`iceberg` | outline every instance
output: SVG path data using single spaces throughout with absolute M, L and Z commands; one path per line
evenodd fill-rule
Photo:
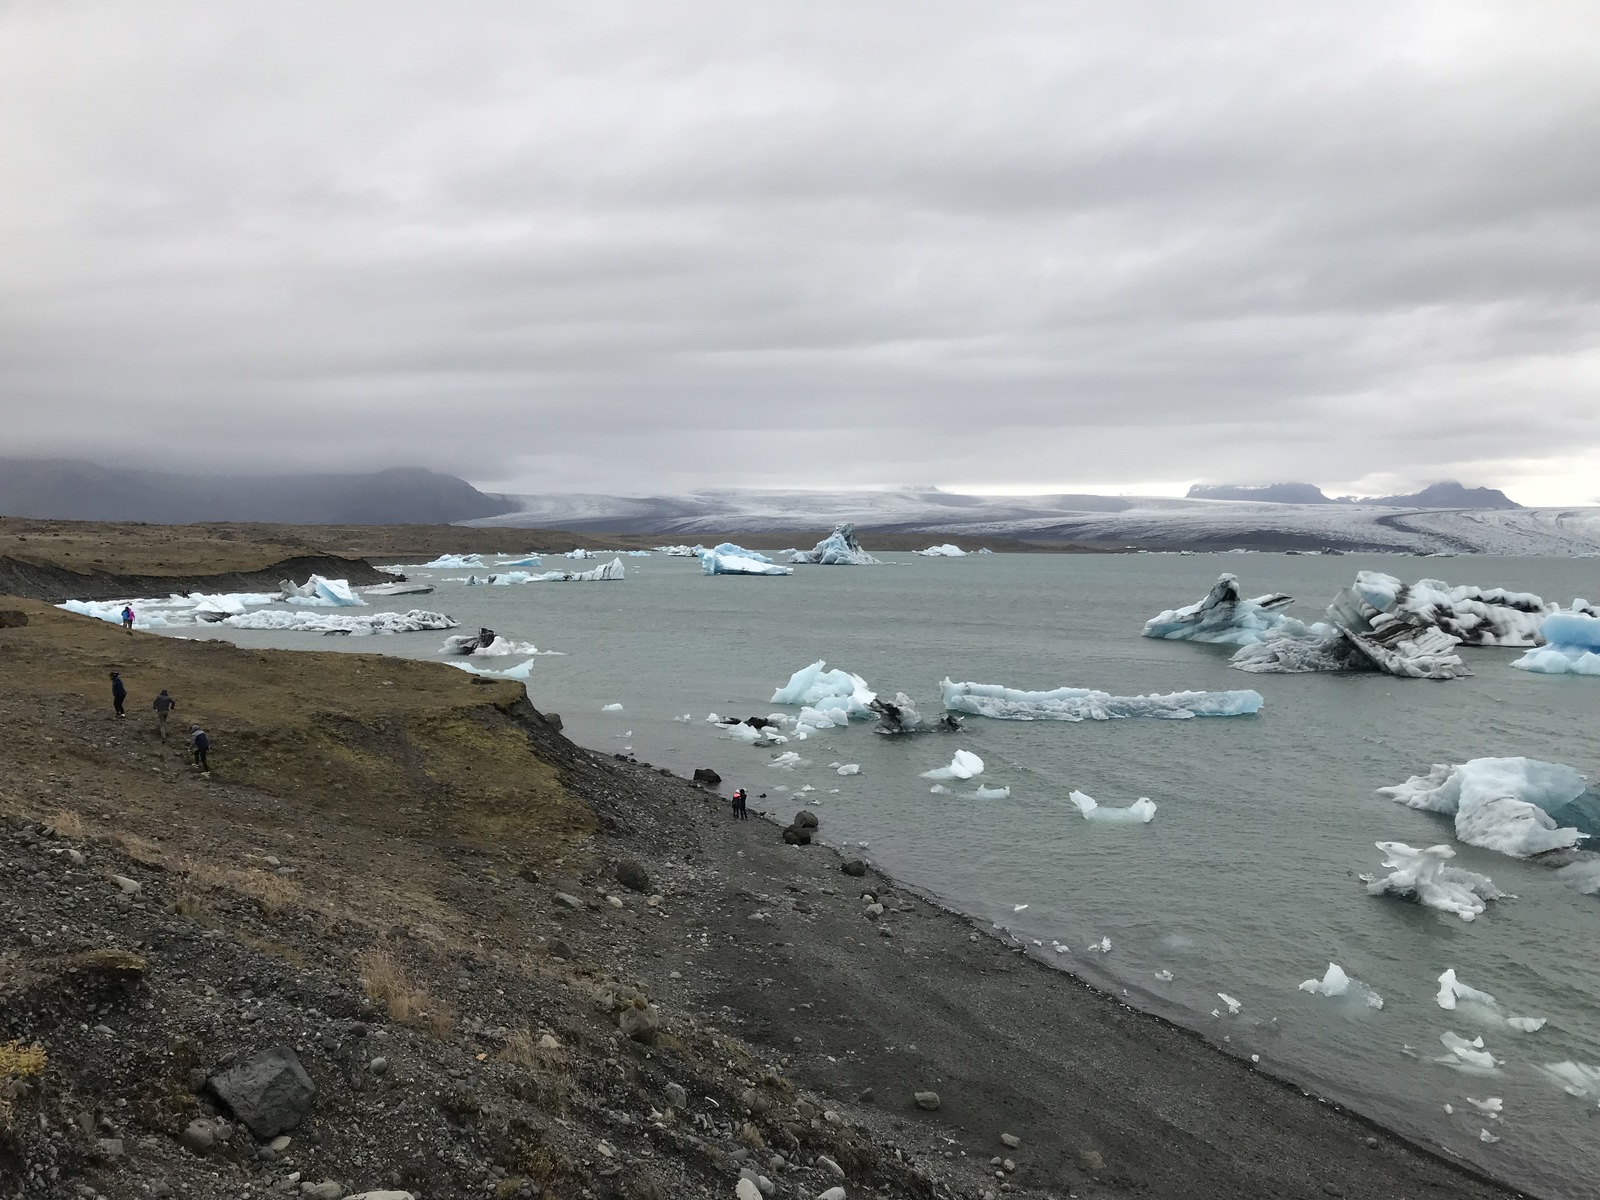
M 1350 997 L 1359 1001 L 1362 1006 L 1373 1009 L 1383 1009 L 1383 999 L 1375 990 L 1360 981 L 1351 979 L 1337 963 L 1329 962 L 1324 976 L 1320 979 L 1308 979 L 1299 984 L 1298 990 L 1333 998 L 1338 997 Z
M 1087 821 L 1105 824 L 1134 824 L 1149 823 L 1154 817 L 1157 806 L 1147 797 L 1142 797 L 1125 808 L 1102 807 L 1095 799 L 1080 791 L 1074 790 L 1069 793 L 1069 799 Z
M 356 596 L 346 580 L 332 580 L 313 574 L 304 585 L 297 585 L 286 579 L 280 584 L 285 600 L 314 605 L 336 607 L 365 605 L 365 601 Z
M 679 557 L 696 557 L 704 548 L 700 546 L 671 545 L 667 546 L 657 546 L 653 550 L 666 556 Z
M 874 729 L 875 733 L 890 736 L 926 731 L 927 727 L 908 696 L 904 693 L 897 693 L 892 703 L 875 698 L 868 706 L 879 715 L 879 723 Z
M 947 678 L 941 684 L 944 707 L 949 710 L 998 719 L 1079 721 L 1150 717 L 1181 720 L 1196 717 L 1252 715 L 1260 710 L 1264 697 L 1252 690 L 1216 692 L 1192 691 L 1158 695 L 1119 697 L 1094 689 L 1065 687 L 1047 691 L 1023 691 L 996 685 L 967 682 L 956 683 Z
M 1521 1016 L 1506 1016 L 1494 996 L 1459 982 L 1454 969 L 1448 969 L 1438 977 L 1439 987 L 1435 1000 L 1440 1008 L 1449 1011 L 1458 1011 L 1484 1024 L 1507 1027 L 1523 1033 L 1537 1032 L 1547 1024 L 1547 1019 Z
M 873 716 L 872 704 L 876 697 L 862 677 L 839 670 L 825 671 L 825 660 L 819 660 L 794 673 L 787 684 L 775 690 L 770 702 L 776 704 L 802 705 L 824 712 L 863 718 Z
M 1420 850 L 1399 842 L 1379 842 L 1375 845 L 1387 855 L 1383 865 L 1394 869 L 1384 878 L 1362 877 L 1370 895 L 1392 894 L 1413 898 L 1425 906 L 1456 915 L 1465 921 L 1472 921 L 1485 910 L 1487 901 L 1504 898 L 1506 894 L 1497 889 L 1487 876 L 1445 865 L 1455 856 L 1454 850 L 1442 844 Z
M 452 661 L 445 664 L 475 675 L 484 677 L 513 679 L 526 681 L 530 679 L 535 660 L 531 658 L 514 666 L 499 670 L 481 667 L 461 661 Z
M 853 524 L 840 521 L 829 536 L 821 541 L 810 551 L 790 550 L 790 560 L 792 564 L 852 565 L 879 565 L 880 561 L 866 552 L 857 540 Z
M 979 785 L 972 794 L 973 798 L 983 800 L 1009 799 L 1011 792 L 1010 786 L 991 788 Z
M 1378 793 L 1409 807 L 1454 816 L 1456 836 L 1463 842 L 1521 858 L 1574 847 L 1589 835 L 1576 828 L 1559 826 L 1552 816 L 1577 800 L 1587 792 L 1587 779 L 1568 765 L 1518 757 L 1474 759 L 1458 765 L 1436 764 L 1428 775 L 1410 777 L 1405 783 L 1378 789 Z
M 930 546 L 922 550 L 914 551 L 917 555 L 927 557 L 963 557 L 968 555 L 955 544 L 943 544 Z
M 1270 634 L 1282 631 L 1297 637 L 1309 637 L 1318 629 L 1324 637 L 1333 631 L 1328 626 L 1310 627 L 1278 611 L 1293 602 L 1292 597 L 1282 593 L 1268 594 L 1249 599 L 1242 597 L 1237 576 L 1224 572 L 1202 600 L 1181 608 L 1165 610 L 1145 623 L 1141 635 L 1150 638 L 1220 644 L 1247 645 L 1261 642 Z
M 488 657 L 495 657 L 560 654 L 559 652 L 541 651 L 532 643 L 513 641 L 497 634 L 486 640 L 481 636 L 453 635 L 445 640 L 439 653 Z
M 1542 1064 L 1536 1069 L 1559 1085 L 1569 1095 L 1581 1098 L 1600 1096 L 1600 1068 L 1588 1064 L 1567 1060 L 1562 1062 Z
M 1575 610 L 1588 607 L 1584 600 L 1576 600 L 1572 612 L 1554 612 L 1545 618 L 1541 629 L 1547 646 L 1529 650 L 1511 665 L 1521 670 L 1544 674 L 1569 674 L 1600 676 L 1600 618 Z
M 718 575 L 776 576 L 793 574 L 793 567 L 773 564 L 770 558 L 725 543 L 711 550 L 702 550 L 699 554 L 703 575 Z
M 569 581 L 596 581 L 621 580 L 625 578 L 625 568 L 620 556 L 607 563 L 587 571 L 562 571 L 558 570 L 535 574 L 523 572 L 508 572 L 491 575 L 487 578 L 490 584 L 507 585 L 542 582 Z
M 583 560 L 594 559 L 598 557 L 595 553 L 583 548 L 575 548 L 567 553 L 563 556 L 570 560 Z
M 1449 1053 L 1432 1061 L 1469 1074 L 1490 1074 L 1496 1072 L 1502 1062 L 1486 1049 L 1481 1036 L 1468 1041 L 1451 1031 L 1447 1031 L 1438 1038 Z
M 299 611 L 261 610 L 241 615 L 228 617 L 222 623 L 234 628 L 291 632 L 311 632 L 358 636 L 381 635 L 456 628 L 459 623 L 445 614 L 421 610 L 412 610 L 406 613 L 382 612 L 358 616 Z
M 485 564 L 480 554 L 472 554 L 458 555 L 444 554 L 429 562 L 420 565 L 424 568 L 455 569 L 474 569 L 483 568 Z
M 984 769 L 984 762 L 978 755 L 964 750 L 957 750 L 948 766 L 934 769 L 923 773 L 921 777 L 933 780 L 970 779 L 982 773 Z
M 1354 584 L 1340 591 L 1329 608 L 1329 616 L 1337 622 L 1360 630 L 1377 628 L 1379 616 L 1388 616 L 1414 628 L 1437 628 L 1464 645 L 1525 647 L 1539 645 L 1548 606 L 1537 594 L 1452 585 L 1426 578 L 1410 585 L 1382 572 L 1358 571 Z
M 434 589 L 432 585 L 407 581 L 395 582 L 371 586 L 364 589 L 366 596 L 389 596 L 419 594 L 431 594 Z
M 542 565 L 542 557 L 537 554 L 529 554 L 521 557 L 509 558 L 499 558 L 495 564 L 498 567 L 517 567 L 538 566 Z

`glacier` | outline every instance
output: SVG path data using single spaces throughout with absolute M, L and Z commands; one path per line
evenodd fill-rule
M 1378 793 L 1409 807 L 1454 816 L 1456 835 L 1463 842 L 1520 858 L 1575 847 L 1589 835 L 1576 828 L 1559 826 L 1552 817 L 1587 792 L 1587 778 L 1568 765 L 1520 757 L 1475 759 L 1461 764 L 1435 764 L 1428 775 L 1414 776 L 1403 783 L 1378 789 Z
M 456 628 L 459 623 L 447 615 L 423 610 L 412 610 L 406 613 L 381 612 L 368 615 L 347 615 L 300 611 L 261 610 L 247 614 L 227 617 L 222 623 L 235 628 L 292 632 L 311 632 L 359 636 L 380 635 Z
M 940 683 L 945 709 L 998 719 L 1079 721 L 1148 717 L 1182 720 L 1197 717 L 1250 715 L 1258 712 L 1265 700 L 1254 690 L 1214 692 L 1190 691 L 1159 695 L 1120 697 L 1094 689 L 1063 687 L 1048 691 L 1027 691 L 971 682 L 956 683 L 947 678 Z
M 1297 985 L 1299 990 L 1332 998 L 1347 997 L 1357 1002 L 1362 1007 L 1376 1010 L 1383 1008 L 1384 1002 L 1380 994 L 1367 985 L 1350 977 L 1339 964 L 1330 961 L 1322 979 L 1308 979 Z
M 800 705 L 827 713 L 836 713 L 858 718 L 867 718 L 875 715 L 872 704 L 876 697 L 862 677 L 837 669 L 827 672 L 825 659 L 817 661 L 795 672 L 787 684 L 775 690 L 770 702 L 774 704 Z
M 728 543 L 724 543 L 710 550 L 701 550 L 699 557 L 703 575 L 720 575 L 771 576 L 792 575 L 793 567 L 774 564 L 770 558 Z
M 941 781 L 957 779 L 966 780 L 976 777 L 984 771 L 985 765 L 981 757 L 971 752 L 957 749 L 949 765 L 924 772 L 921 777 L 927 779 Z
M 1382 878 L 1363 876 L 1369 895 L 1392 894 L 1415 899 L 1423 905 L 1472 921 L 1485 910 L 1487 901 L 1505 898 L 1506 894 L 1497 889 L 1487 876 L 1446 865 L 1456 854 L 1449 846 L 1440 845 L 1419 849 L 1400 842 L 1388 841 L 1375 843 L 1386 855 L 1383 865 L 1394 869 Z
M 1552 613 L 1544 618 L 1542 632 L 1546 646 L 1530 649 L 1511 665 L 1521 670 L 1544 674 L 1569 674 L 1600 676 L 1600 616 L 1589 615 L 1587 601 L 1574 600 L 1573 611 Z
M 879 565 L 880 561 L 866 552 L 857 540 L 853 523 L 840 521 L 829 536 L 821 541 L 810 551 L 790 551 L 790 561 L 794 564 L 848 565 Z
M 1224 572 L 1202 600 L 1180 608 L 1165 610 L 1145 623 L 1141 635 L 1150 638 L 1220 644 L 1249 645 L 1261 642 L 1270 634 L 1281 632 L 1296 637 L 1332 634 L 1331 626 L 1310 627 L 1278 611 L 1293 602 L 1293 597 L 1278 592 L 1247 599 L 1242 597 L 1237 576 Z
M 921 550 L 912 552 L 917 555 L 925 557 L 965 557 L 967 553 L 954 544 L 946 543 L 945 544 L 933 545 Z
M 1095 799 L 1080 791 L 1074 790 L 1069 793 L 1069 799 L 1087 821 L 1105 824 L 1134 824 L 1149 823 L 1155 815 L 1157 806 L 1147 797 L 1142 797 L 1125 808 L 1100 806 Z

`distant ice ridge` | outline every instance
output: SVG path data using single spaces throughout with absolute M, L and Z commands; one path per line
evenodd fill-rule
M 1580 599 L 1574 602 L 1574 611 L 1552 613 L 1544 618 L 1542 630 L 1547 646 L 1529 650 L 1511 665 L 1522 670 L 1545 674 L 1571 674 L 1600 676 L 1600 615 L 1588 615 L 1588 602 Z
M 866 552 L 857 540 L 853 524 L 840 521 L 829 536 L 821 541 L 810 551 L 790 551 L 792 564 L 848 565 L 879 565 L 880 561 Z
M 699 554 L 703 575 L 747 575 L 764 576 L 789 575 L 793 573 L 793 567 L 775 565 L 769 557 L 726 542 L 709 550 L 701 549 Z
M 839 714 L 847 717 L 866 718 L 875 715 L 872 704 L 876 697 L 862 677 L 837 669 L 827 672 L 825 660 L 818 660 L 794 673 L 787 684 L 775 690 L 770 702 L 774 704 L 800 705 L 828 714 Z
M 587 571 L 562 571 L 558 570 L 535 574 L 523 572 L 507 572 L 490 575 L 487 581 L 493 585 L 512 585 L 539 582 L 568 581 L 596 581 L 621 580 L 625 578 L 625 567 L 619 556 L 609 562 Z M 476 577 L 466 580 L 470 587 Z
M 956 545 L 949 543 L 942 544 L 930 546 L 922 550 L 914 551 L 917 555 L 928 557 L 963 557 L 968 555 Z
M 1472 921 L 1485 910 L 1486 901 L 1505 898 L 1506 894 L 1497 889 L 1487 876 L 1446 865 L 1456 854 L 1449 846 L 1439 845 L 1421 849 L 1393 841 L 1375 843 L 1387 856 L 1383 865 L 1394 869 L 1383 878 L 1362 876 L 1371 895 L 1391 894 L 1414 898 L 1427 907 L 1454 914 L 1466 921 Z
M 1023 691 L 992 684 L 956 683 L 947 678 L 940 683 L 945 709 L 998 719 L 1079 721 L 1148 717 L 1182 719 L 1205 716 L 1237 716 L 1258 713 L 1264 701 L 1261 695 L 1253 690 L 1216 692 L 1192 691 L 1158 695 L 1119 697 L 1093 689 L 1064 687 L 1048 691 Z
M 478 554 L 468 554 L 460 555 L 444 554 L 431 561 L 420 565 L 424 568 L 455 569 L 479 569 L 485 566 L 482 555 Z
M 1587 790 L 1587 779 L 1570 766 L 1519 757 L 1474 759 L 1457 765 L 1435 764 L 1430 774 L 1410 777 L 1405 783 L 1378 789 L 1378 793 L 1413 808 L 1447 814 L 1455 817 L 1456 836 L 1463 842 L 1521 858 L 1576 846 L 1588 835 L 1575 828 L 1558 826 L 1552 815 L 1579 799 Z
M 949 765 L 931 770 L 922 773 L 922 778 L 941 781 L 952 780 L 967 780 L 975 777 L 984 771 L 985 765 L 981 757 L 971 752 L 957 749 Z
M 455 628 L 459 624 L 448 615 L 424 610 L 412 610 L 406 613 L 381 612 L 368 615 L 346 615 L 299 611 L 262 610 L 226 618 L 222 623 L 235 628 L 295 632 L 315 632 L 356 636 L 383 635 Z
M 538 566 L 542 565 L 542 557 L 537 554 L 529 554 L 525 556 L 510 558 L 500 557 L 495 564 L 498 567 L 517 567 Z
M 1351 979 L 1341 966 L 1330 961 L 1322 979 L 1308 979 L 1299 984 L 1299 990 L 1332 998 L 1349 996 L 1357 1000 L 1366 1007 L 1373 1009 L 1381 1009 L 1384 1003 L 1381 995 L 1364 983 Z
M 1095 799 L 1080 791 L 1074 790 L 1069 795 L 1069 799 L 1087 821 L 1105 824 L 1132 824 L 1149 823 L 1155 815 L 1157 806 L 1147 797 L 1142 797 L 1125 808 L 1107 807 L 1099 805 Z
M 1308 626 L 1278 611 L 1293 602 L 1293 597 L 1278 592 L 1247 599 L 1241 596 L 1237 576 L 1224 572 L 1204 599 L 1186 606 L 1164 611 L 1146 622 L 1142 632 L 1144 637 L 1220 644 L 1249 645 L 1263 641 L 1270 635 L 1281 632 L 1297 638 L 1330 636 L 1334 632 L 1331 626 Z
M 288 601 L 321 606 L 337 607 L 365 605 L 365 601 L 355 594 L 346 580 L 330 580 L 313 573 L 305 584 L 297 585 L 289 580 L 283 580 L 280 585 L 283 591 L 283 598 Z

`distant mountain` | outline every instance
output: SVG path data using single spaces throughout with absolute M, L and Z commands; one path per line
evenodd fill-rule
M 1357 503 L 1400 508 L 1465 508 L 1488 509 L 1520 509 L 1524 507 L 1511 499 L 1500 490 L 1483 487 L 1469 488 L 1455 481 L 1444 481 L 1426 487 L 1415 493 L 1355 499 Z
M 1225 484 L 1213 485 L 1195 484 L 1189 489 L 1186 499 L 1245 501 L 1291 504 L 1329 504 L 1338 502 L 1323 493 L 1319 487 L 1305 483 L 1286 482 L 1266 485 L 1235 485 Z
M 191 475 L 107 467 L 80 461 L 0 459 L 0 515 L 36 518 L 142 521 L 164 525 L 206 521 L 252 521 L 294 524 L 380 524 L 447 523 L 497 515 L 516 506 L 503 497 L 483 493 L 459 478 L 418 468 L 398 468 L 363 474 L 319 474 L 268 476 Z

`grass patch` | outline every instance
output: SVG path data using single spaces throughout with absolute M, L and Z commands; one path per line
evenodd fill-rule
M 426 988 L 415 983 L 392 950 L 381 945 L 364 953 L 359 960 L 360 982 L 367 997 L 384 1008 L 392 1020 L 412 1028 L 423 1029 L 440 1040 L 448 1037 L 454 1025 L 454 1013 L 448 1002 L 429 993 Z

